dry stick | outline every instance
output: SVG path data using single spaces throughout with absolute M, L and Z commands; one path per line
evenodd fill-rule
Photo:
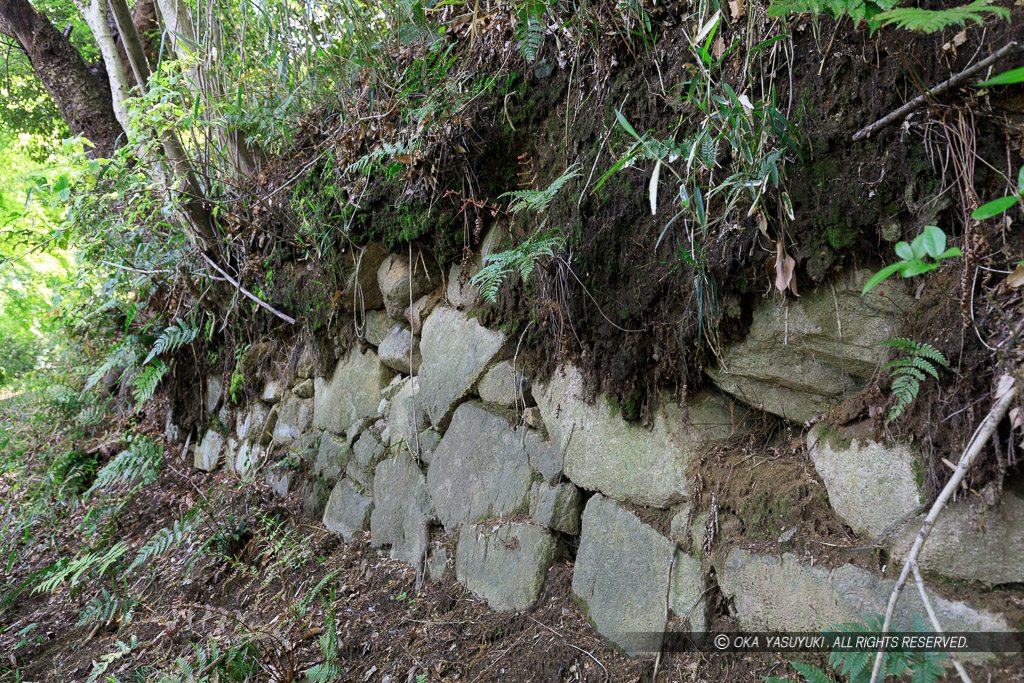
M 233 278 L 208 257 L 204 252 L 199 252 L 207 263 L 220 273 L 227 281 L 238 289 L 242 294 L 273 314 L 290 324 L 295 324 L 296 320 L 271 306 L 257 297 L 240 285 L 238 281 Z
M 937 85 L 928 91 L 927 96 L 937 96 L 962 83 L 976 73 L 986 68 L 1002 57 L 1014 51 L 1018 50 L 1020 46 L 1017 42 L 1011 42 L 985 59 L 966 69 L 955 76 Z M 926 95 L 920 95 L 901 107 L 875 122 L 863 128 L 853 135 L 853 140 L 858 141 L 870 136 L 876 131 L 892 123 L 896 120 L 916 109 L 926 102 Z
M 911 549 L 904 559 L 904 567 L 890 597 L 882 630 L 882 636 L 889 632 L 897 602 L 902 591 L 937 518 L 954 492 L 963 480 L 969 468 L 1004 416 L 1018 393 L 1018 385 L 1015 381 L 995 403 L 986 417 L 979 426 L 974 437 L 962 456 L 952 477 L 942 490 L 921 527 Z M 880 649 L 876 655 L 870 683 L 877 683 L 885 651 Z
M 927 614 L 936 633 L 944 636 L 944 632 L 935 612 L 929 596 L 925 588 L 924 582 L 918 566 L 915 561 L 913 568 L 913 572 L 918 589 Z M 952 651 L 948 651 L 947 654 L 961 678 L 966 683 L 973 683 L 969 675 L 957 657 Z

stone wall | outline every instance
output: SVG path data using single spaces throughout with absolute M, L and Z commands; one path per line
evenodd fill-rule
M 883 609 L 891 581 L 849 563 L 825 569 L 811 558 L 723 548 L 704 558 L 686 537 L 693 519 L 694 464 L 710 449 L 748 433 L 762 411 L 790 420 L 801 430 L 862 387 L 887 358 L 878 342 L 891 337 L 904 296 L 893 286 L 887 299 L 859 297 L 865 271 L 850 271 L 835 282 L 787 303 L 766 299 L 756 309 L 748 338 L 723 350 L 720 366 L 709 370 L 710 388 L 678 401 L 663 395 L 649 429 L 626 420 L 607 398 L 586 399 L 581 372 L 568 365 L 543 384 L 532 382 L 529 370 L 513 363 L 514 344 L 503 331 L 482 326 L 472 313 L 478 299 L 452 274 L 447 282 L 418 255 L 386 254 L 377 245 L 368 250 L 377 277 L 362 270 L 357 277 L 367 311 L 359 340 L 326 376 L 313 377 L 314 359 L 303 350 L 292 386 L 268 377 L 260 399 L 234 408 L 222 406 L 220 381 L 210 379 L 205 406 L 218 425 L 199 435 L 194 466 L 207 471 L 223 468 L 248 481 L 262 476 L 278 496 L 301 495 L 305 509 L 348 542 L 365 537 L 431 581 L 449 572 L 496 610 L 527 610 L 536 602 L 552 563 L 576 550 L 572 588 L 597 630 L 630 653 L 651 649 L 643 634 L 659 633 L 671 622 L 699 631 L 707 629 L 709 596 L 720 595 L 742 629 L 812 630 Z M 869 541 L 902 517 L 907 523 L 886 540 L 897 556 L 914 537 L 921 498 L 913 444 L 883 444 L 817 424 L 807 435 L 810 477 L 823 483 L 832 507 L 852 535 Z M 947 513 L 921 562 L 927 571 L 991 585 L 1024 581 L 1024 494 L 1010 491 L 993 510 L 961 502 Z M 949 629 L 1009 629 L 1002 617 L 954 600 L 935 599 Z M 644 522 L 650 512 L 672 520 L 670 531 Z M 906 601 L 900 619 L 916 608 L 916 594 Z

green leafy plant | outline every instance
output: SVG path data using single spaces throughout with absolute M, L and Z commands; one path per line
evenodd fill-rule
M 926 226 L 922 232 L 910 243 L 903 241 L 896 243 L 895 251 L 901 260 L 882 269 L 869 279 L 862 291 L 862 296 L 895 273 L 899 273 L 902 277 L 907 278 L 937 269 L 941 260 L 961 255 L 961 251 L 956 247 L 946 248 L 946 234 L 936 226 Z M 928 257 L 935 260 L 929 262 Z
M 545 39 L 545 27 L 543 19 L 547 9 L 546 3 L 542 0 L 525 0 L 515 6 L 516 15 L 515 38 L 518 50 L 527 62 L 534 62 L 543 46 Z
M 139 550 L 131 565 L 127 568 L 127 572 L 132 572 L 145 564 L 155 557 L 162 554 L 171 548 L 180 545 L 196 527 L 198 523 L 198 516 L 194 515 L 183 520 L 175 520 L 172 526 L 163 528 L 156 532 Z
M 768 15 L 774 17 L 785 16 L 792 13 L 805 13 L 817 16 L 827 14 L 837 18 L 848 16 L 856 23 L 866 20 L 873 31 L 882 26 L 894 25 L 907 30 L 926 33 L 936 33 L 952 26 L 963 25 L 968 21 L 983 24 L 985 17 L 983 13 L 990 13 L 1009 21 L 1009 10 L 994 4 L 994 0 L 976 0 L 966 5 L 940 10 L 929 10 L 913 7 L 898 7 L 898 0 L 778 0 L 769 6 Z
M 972 213 L 971 217 L 976 220 L 984 220 L 1004 212 L 1021 201 L 1024 194 L 1024 167 L 1023 165 L 1018 174 L 1017 183 L 1017 193 L 1005 196 L 987 203 L 981 206 Z M 1021 70 L 1020 80 L 1024 81 L 1024 67 Z
M 308 669 L 304 672 L 306 681 L 317 682 L 325 682 L 337 680 L 341 673 L 340 656 L 338 649 L 338 638 L 334 614 L 328 610 L 326 616 L 325 630 L 318 640 L 324 658 L 323 662 Z
M 938 373 L 935 362 L 948 369 L 948 361 L 943 354 L 929 344 L 904 338 L 894 338 L 881 343 L 904 353 L 902 357 L 890 361 L 886 367 L 892 373 L 892 394 L 896 402 L 886 418 L 887 423 L 891 422 L 901 415 L 918 394 L 921 382 L 926 379 L 926 374 L 938 379 Z
M 134 438 L 129 447 L 117 455 L 98 472 L 95 480 L 85 495 L 89 496 L 102 488 L 113 485 L 124 486 L 143 486 L 155 480 L 163 464 L 164 449 L 163 445 L 146 436 L 139 435 Z
M 47 578 L 39 583 L 33 592 L 51 592 L 55 590 L 66 581 L 72 589 L 86 576 L 93 574 L 101 576 L 128 551 L 128 546 L 120 541 L 105 552 L 91 552 L 87 551 L 72 560 L 65 558 L 54 564 Z
M 516 272 L 525 283 L 532 272 L 537 262 L 541 257 L 553 255 L 564 246 L 564 237 L 539 230 L 522 243 L 513 249 L 487 256 L 485 265 L 471 280 L 471 284 L 477 288 L 483 298 L 493 304 L 496 300 L 498 291 L 501 285 L 508 276 Z
M 528 211 L 539 213 L 546 210 L 560 190 L 571 180 L 579 176 L 581 172 L 579 166 L 574 164 L 558 177 L 545 190 L 519 190 L 507 192 L 499 196 L 511 198 L 508 209 L 513 215 L 522 211 Z
M 879 680 L 884 680 L 888 675 L 902 677 L 909 674 L 912 683 L 935 683 L 945 672 L 941 663 L 948 657 L 942 653 L 912 652 L 884 652 Z M 831 669 L 850 683 L 869 683 L 876 653 L 872 651 L 857 651 L 835 650 L 830 653 L 828 662 Z M 867 634 L 876 635 L 882 631 L 883 621 L 881 614 L 863 615 L 864 621 L 835 624 L 822 631 L 822 635 L 831 636 L 845 634 Z M 833 683 L 834 678 L 816 666 L 801 662 L 788 660 L 808 683 Z M 929 632 L 928 626 L 916 613 L 912 613 L 913 632 Z M 792 679 L 762 676 L 765 683 L 793 683 Z
M 131 597 L 121 597 L 103 588 L 100 594 L 94 597 L 80 613 L 76 626 L 81 626 L 93 622 L 98 622 L 104 625 L 118 619 L 130 620 L 137 604 L 136 600 Z

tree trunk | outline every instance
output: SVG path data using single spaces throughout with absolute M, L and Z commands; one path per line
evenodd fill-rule
M 110 94 L 100 87 L 77 50 L 65 36 L 53 26 L 47 17 L 33 7 L 28 0 L 0 0 L 0 31 L 16 39 L 21 46 L 45 89 L 51 97 L 73 134 L 80 135 L 89 140 L 95 147 L 89 151 L 89 156 L 109 157 L 115 149 L 117 138 L 124 132 L 115 115 Z

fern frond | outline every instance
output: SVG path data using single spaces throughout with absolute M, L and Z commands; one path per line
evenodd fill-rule
M 831 678 L 817 667 L 812 665 L 790 660 L 790 664 L 811 683 L 833 683 Z
M 119 542 L 102 554 L 87 552 L 72 560 L 65 558 L 58 563 L 48 578 L 38 584 L 33 592 L 52 592 L 66 580 L 72 588 L 79 582 L 83 575 L 94 572 L 97 576 L 101 576 L 128 550 L 128 546 L 123 542 Z
M 180 318 L 176 323 L 168 327 L 164 331 L 157 339 L 142 365 L 148 364 L 150 360 L 159 355 L 173 354 L 184 345 L 193 342 L 199 334 L 199 327 L 191 324 Z
M 136 601 L 130 597 L 123 599 L 103 588 L 99 596 L 94 597 L 80 613 L 76 626 L 82 626 L 91 622 L 98 622 L 102 624 L 106 624 L 123 617 L 125 621 L 130 620 L 136 605 Z
M 139 406 L 149 400 L 153 395 L 159 383 L 166 374 L 169 368 L 166 364 L 158 359 L 154 364 L 146 366 L 134 376 L 132 381 L 134 398 Z
M 499 198 L 510 197 L 509 212 L 517 213 L 523 210 L 528 210 L 539 213 L 547 208 L 564 185 L 581 174 L 579 164 L 573 164 L 544 190 L 520 190 L 503 193 Z
M 86 683 L 95 683 L 106 671 L 110 665 L 126 656 L 133 650 L 138 647 L 138 638 L 134 634 L 128 644 L 122 641 L 117 641 L 114 651 L 100 657 L 99 661 L 95 663 L 91 672 Z
M 195 529 L 198 523 L 198 517 L 185 518 L 184 522 L 176 519 L 172 526 L 163 528 L 156 532 L 140 549 L 132 563 L 125 572 L 129 574 L 153 558 L 162 554 L 172 547 L 180 545 L 191 531 Z
M 945 356 L 930 344 L 905 338 L 894 338 L 881 343 L 906 355 L 887 362 L 886 368 L 890 370 L 892 378 L 891 393 L 896 402 L 886 417 L 886 423 L 891 422 L 900 416 L 918 395 L 921 382 L 927 380 L 927 374 L 938 380 L 939 376 L 935 363 L 947 368 L 949 364 Z
M 111 369 L 121 365 L 128 367 L 133 366 L 138 354 L 138 341 L 136 336 L 130 334 L 104 360 L 89 377 L 84 388 L 88 390 L 100 382 Z
M 985 19 L 984 13 L 990 13 L 1008 21 L 1010 17 L 1009 9 L 992 4 L 994 0 L 975 0 L 967 5 L 941 10 L 928 10 L 911 7 L 896 7 L 875 16 L 874 20 L 884 25 L 894 25 L 907 30 L 928 33 L 933 33 L 941 31 L 952 26 L 963 26 L 968 20 L 982 26 Z
M 87 497 L 96 491 L 112 484 L 130 485 L 134 484 L 145 485 L 155 480 L 163 463 L 163 446 L 144 436 L 138 436 L 129 447 L 120 453 L 99 471 L 91 488 L 86 493 Z
M 495 302 L 499 288 L 509 274 L 518 273 L 524 283 L 533 271 L 536 262 L 543 256 L 553 256 L 557 250 L 564 246 L 564 240 L 561 236 L 548 234 L 538 231 L 522 244 L 510 250 L 491 255 L 486 258 L 486 264 L 471 280 L 471 284 L 476 287 L 483 298 L 491 303 Z

